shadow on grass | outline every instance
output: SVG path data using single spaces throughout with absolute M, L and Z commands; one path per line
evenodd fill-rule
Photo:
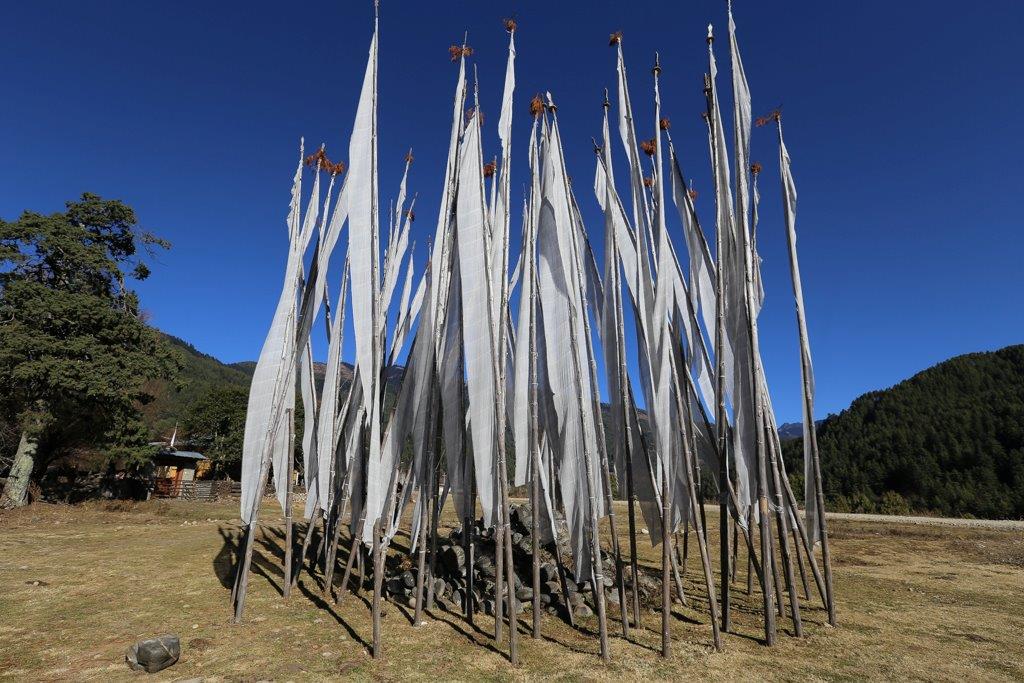
M 298 586 L 300 591 L 317 607 L 324 610 L 332 616 L 347 632 L 352 639 L 357 642 L 366 650 L 368 654 L 372 654 L 372 648 L 370 644 L 358 634 L 351 625 L 346 622 L 330 603 L 319 594 L 311 590 L 301 581 Z
M 450 619 L 443 616 L 435 610 L 427 612 L 434 620 L 447 625 L 454 631 L 462 636 L 471 644 L 482 646 L 493 653 L 498 655 L 503 658 L 507 658 L 507 654 L 494 646 L 492 636 L 484 632 L 475 623 L 471 626 L 480 638 L 478 638 L 469 631 L 455 618 Z M 443 615 L 449 615 L 454 613 L 443 610 Z
M 222 547 L 215 556 L 213 562 L 213 569 L 222 587 L 226 589 L 232 589 L 238 564 L 241 559 L 241 542 L 244 537 L 242 533 L 223 526 L 218 526 L 218 532 L 222 539 Z
M 236 531 L 228 527 L 220 526 L 218 531 L 222 538 L 222 546 L 213 559 L 213 569 L 222 587 L 228 590 L 232 589 L 238 569 L 243 559 L 243 550 L 245 542 L 245 533 L 240 530 Z M 268 582 L 279 594 L 283 595 L 282 584 L 278 581 L 283 578 L 283 569 L 280 564 L 285 552 L 264 535 L 253 547 L 253 554 L 250 570 L 253 574 L 266 578 Z M 273 558 L 278 559 L 276 564 L 259 551 L 257 546 L 264 548 Z

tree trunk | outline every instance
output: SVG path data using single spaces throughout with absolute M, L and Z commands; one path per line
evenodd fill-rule
M 0 507 L 9 508 L 24 506 L 29 503 L 29 485 L 34 467 L 38 444 L 36 437 L 29 437 L 28 433 L 23 430 L 14 460 L 0 499 Z

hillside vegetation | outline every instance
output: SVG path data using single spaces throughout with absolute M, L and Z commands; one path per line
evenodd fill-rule
M 952 358 L 885 390 L 867 393 L 854 401 L 848 409 L 825 420 L 817 429 L 828 508 L 860 512 L 926 512 L 949 516 L 974 516 L 988 518 L 1024 518 L 1024 344 L 990 352 L 969 354 Z M 802 480 L 802 438 L 785 442 L 786 463 L 793 478 Z
M 147 384 L 146 390 L 155 397 L 153 401 L 142 407 L 143 418 L 155 436 L 168 437 L 177 422 L 183 419 L 189 407 L 211 392 L 218 389 L 238 388 L 248 391 L 252 375 L 252 368 L 239 367 L 243 364 L 228 365 L 209 355 L 202 353 L 189 343 L 166 333 L 160 333 L 177 350 L 183 362 L 176 381 L 154 380 Z

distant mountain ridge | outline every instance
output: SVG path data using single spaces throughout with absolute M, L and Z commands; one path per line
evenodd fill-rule
M 778 433 L 782 441 L 786 441 L 794 439 L 800 439 L 803 435 L 803 422 L 791 422 L 789 423 L 784 423 L 778 427 Z M 825 420 L 816 420 L 815 423 L 817 429 Z

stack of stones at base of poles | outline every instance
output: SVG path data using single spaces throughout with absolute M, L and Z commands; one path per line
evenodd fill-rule
M 566 561 L 570 554 L 564 517 L 559 513 L 556 518 L 560 540 L 557 556 L 551 543 L 542 543 L 540 568 L 541 588 L 540 604 L 547 613 L 567 618 L 567 609 L 572 608 L 574 618 L 587 618 L 595 613 L 594 599 L 590 578 L 576 577 Z M 462 612 L 467 591 L 465 539 L 461 525 L 452 529 L 447 536 L 438 539 L 434 583 L 434 600 L 452 612 Z M 474 611 L 490 615 L 494 613 L 496 573 L 494 531 L 483 527 L 482 519 L 472 523 L 473 583 L 472 591 Z M 510 505 L 510 514 L 516 583 L 515 588 L 520 614 L 532 608 L 532 523 L 530 503 Z M 415 589 L 417 582 L 417 569 L 411 556 L 392 556 L 386 571 L 385 590 L 389 598 L 399 604 L 415 607 Z M 606 599 L 610 604 L 618 604 L 618 593 L 615 589 L 615 570 L 613 557 L 602 549 L 603 580 Z M 641 573 L 639 588 L 642 602 L 654 603 L 660 591 L 660 582 Z M 563 592 L 557 557 L 562 557 L 566 588 Z M 626 585 L 632 589 L 632 583 L 627 566 Z

